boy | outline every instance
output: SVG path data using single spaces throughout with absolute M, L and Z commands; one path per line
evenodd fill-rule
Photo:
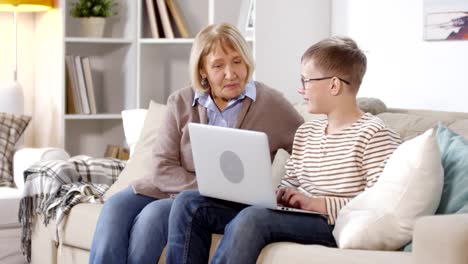
M 326 119 L 312 121 L 304 124 L 297 130 L 294 140 L 292 154 L 286 165 L 286 173 L 277 192 L 277 199 L 280 204 L 305 210 L 322 212 L 326 217 L 318 215 L 282 212 L 255 206 L 248 206 L 201 196 L 197 191 L 187 191 L 179 195 L 175 200 L 169 221 L 174 224 L 169 228 L 167 263 L 207 263 L 212 233 L 225 233 L 211 263 L 254 263 L 264 246 L 270 243 L 281 241 L 289 241 L 304 244 L 336 245 L 332 232 L 339 210 L 355 196 L 374 185 L 382 171 L 388 158 L 401 142 L 400 137 L 386 126 L 380 119 L 369 113 L 363 113 L 357 105 L 356 96 L 366 70 L 367 58 L 352 39 L 345 37 L 330 37 L 319 42 L 309 48 L 303 55 L 301 61 L 301 80 L 302 86 L 298 91 L 303 95 L 309 113 L 327 115 Z

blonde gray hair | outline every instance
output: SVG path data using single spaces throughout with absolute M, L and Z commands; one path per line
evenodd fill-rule
M 250 78 L 254 70 L 254 62 L 251 50 L 245 39 L 236 27 L 227 23 L 221 23 L 217 24 L 212 24 L 204 28 L 196 36 L 191 51 L 189 65 L 189 72 L 192 86 L 197 90 L 205 93 L 207 89 L 201 85 L 201 80 L 200 69 L 202 69 L 205 57 L 219 45 L 224 51 L 229 48 L 238 52 L 242 58 L 243 61 L 247 66 L 248 73 L 246 83 Z

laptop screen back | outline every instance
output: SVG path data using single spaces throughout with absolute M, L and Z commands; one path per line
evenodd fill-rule
M 246 204 L 263 206 L 269 208 L 276 208 L 275 186 L 273 186 L 272 179 L 270 155 L 267 134 L 260 132 L 220 127 L 193 123 L 189 123 L 189 129 L 196 174 L 199 190 L 202 195 Z

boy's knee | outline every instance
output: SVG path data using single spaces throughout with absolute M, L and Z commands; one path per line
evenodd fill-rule
M 178 194 L 175 199 L 173 203 L 171 211 L 172 210 L 175 214 L 175 212 L 187 211 L 193 211 L 193 208 L 197 208 L 205 198 L 199 194 L 200 193 L 196 190 L 187 190 Z
M 236 217 L 234 222 L 233 220 L 232 222 L 241 227 L 246 228 L 246 227 L 254 229 L 259 228 L 264 223 L 268 222 L 270 217 L 269 213 L 269 209 L 261 207 L 251 206 L 244 208 Z
M 192 199 L 200 195 L 198 191 L 199 190 L 186 190 L 176 195 L 175 202 L 189 199 Z

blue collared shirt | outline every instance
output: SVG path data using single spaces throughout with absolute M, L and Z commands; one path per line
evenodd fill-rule
M 246 85 L 245 90 L 237 97 L 230 100 L 224 110 L 220 111 L 211 97 L 208 93 L 204 93 L 196 92 L 191 106 L 195 106 L 197 103 L 199 104 L 207 109 L 208 124 L 210 125 L 233 128 L 236 125 L 238 114 L 241 108 L 241 103 L 246 96 L 250 98 L 254 101 L 256 100 L 256 88 L 254 80 L 250 80 Z

